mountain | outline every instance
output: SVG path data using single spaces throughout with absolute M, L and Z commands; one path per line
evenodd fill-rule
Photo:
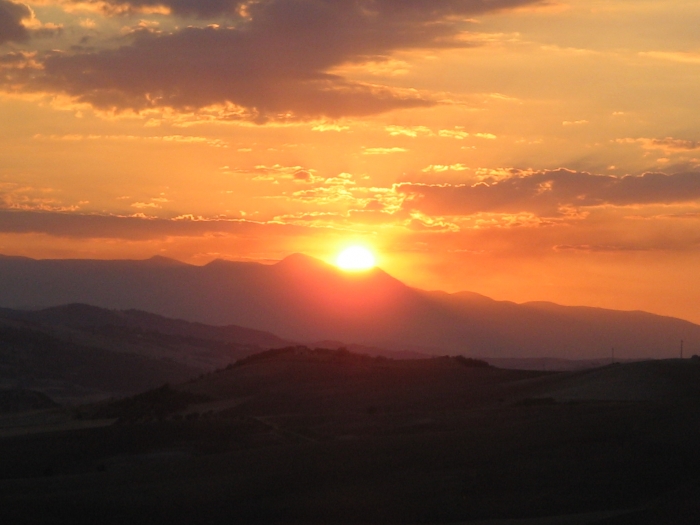
M 159 315 L 134 309 L 121 311 L 101 308 L 85 304 L 75 303 L 61 306 L 29 311 L 0 309 L 0 316 L 12 317 L 39 323 L 69 327 L 81 330 L 106 331 L 113 329 L 145 331 L 181 337 L 223 342 L 238 345 L 253 345 L 259 348 L 269 348 L 287 346 L 291 342 L 268 332 L 240 327 L 235 325 L 215 326 L 169 318 Z
M 249 355 L 268 348 L 283 346 L 290 343 L 269 333 L 232 326 L 216 327 L 176 320 L 136 310 L 115 311 L 82 304 L 72 304 L 35 311 L 0 309 L 0 389 L 32 388 L 64 403 L 73 403 L 107 396 L 132 394 L 170 382 L 181 382 L 225 366 Z
M 119 310 L 137 309 L 172 318 L 213 325 L 236 325 L 277 334 L 283 339 L 303 342 L 332 341 L 426 354 L 459 354 L 487 358 L 518 358 L 547 356 L 560 359 L 597 359 L 609 356 L 613 347 L 617 358 L 650 358 L 677 357 L 681 340 L 685 341 L 686 353 L 700 353 L 700 326 L 682 320 L 640 312 L 623 312 L 595 308 L 559 306 L 547 303 L 514 304 L 471 293 L 429 292 L 411 288 L 377 268 L 365 272 L 347 273 L 311 257 L 296 253 L 273 265 L 216 260 L 202 267 L 158 257 L 143 261 L 63 260 L 38 260 L 16 257 L 0 257 L 0 306 L 18 309 L 44 308 L 79 302 Z
M 118 395 L 128 395 L 169 382 L 181 382 L 201 374 L 201 369 L 172 361 L 130 352 L 127 346 L 120 352 L 107 350 L 104 345 L 72 333 L 5 318 L 0 318 L 0 389 L 29 389 L 40 392 L 61 403 L 69 404 Z

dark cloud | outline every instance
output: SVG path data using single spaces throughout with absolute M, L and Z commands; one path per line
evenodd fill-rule
M 416 18 L 473 15 L 535 2 L 520 0 L 258 0 L 254 1 L 248 0 L 88 0 L 94 3 L 100 3 L 116 14 L 156 8 L 167 8 L 171 13 L 185 17 L 212 18 L 224 16 L 239 17 L 241 8 L 254 17 L 265 11 L 270 12 L 274 11 L 293 14 L 302 13 L 310 6 L 327 5 L 350 13 L 358 10 L 376 17 L 385 18 Z M 74 0 L 78 3 L 85 3 L 85 0 Z
M 240 6 L 249 3 L 245 0 L 87 0 L 91 3 L 101 5 L 106 13 L 117 15 L 153 10 L 159 8 L 166 8 L 173 14 L 183 17 L 204 18 L 214 18 L 224 16 L 236 16 Z M 77 3 L 86 3 L 85 0 L 73 0 Z
M 561 252 L 574 252 L 597 253 L 631 252 L 650 251 L 654 251 L 655 247 L 651 246 L 630 244 L 620 245 L 590 245 L 586 244 L 580 245 L 574 245 L 567 244 L 563 245 L 557 245 L 553 247 L 554 251 Z
M 0 210 L 0 233 L 21 234 L 39 233 L 59 237 L 86 239 L 120 239 L 140 241 L 163 239 L 170 237 L 201 237 L 213 235 L 250 235 L 256 232 L 267 235 L 278 233 L 288 235 L 302 231 L 302 227 L 279 224 L 268 224 L 239 220 L 204 220 L 145 218 L 110 215 L 86 215 L 74 213 L 64 213 L 8 210 Z
M 419 210 L 430 215 L 468 215 L 485 212 L 509 213 L 528 212 L 544 216 L 556 216 L 566 209 L 604 205 L 626 206 L 631 205 L 684 203 L 700 199 L 700 172 L 688 172 L 669 175 L 662 173 L 648 173 L 638 176 L 613 177 L 561 169 L 531 173 L 514 171 L 511 176 L 503 179 L 488 179 L 474 185 L 442 185 L 402 184 L 398 186 L 398 191 L 408 196 L 405 207 Z
M 12 2 L 8 0 L 0 0 L 0 45 L 11 41 L 20 42 L 29 39 L 29 31 L 22 25 L 21 21 L 31 17 L 31 11 L 26 5 Z
M 393 109 L 433 105 L 430 101 L 413 92 L 354 82 L 328 72 L 344 64 L 384 59 L 401 49 L 453 47 L 466 45 L 457 38 L 464 29 L 464 19 L 474 14 L 541 2 L 535 0 L 263 0 L 245 3 L 245 16 L 231 15 L 235 20 L 221 26 L 189 27 L 170 33 L 140 31 L 127 37 L 130 41 L 117 49 L 68 53 L 52 53 L 44 59 L 45 70 L 35 70 L 26 78 L 25 89 L 62 92 L 100 108 L 140 110 L 151 107 L 168 107 L 191 110 L 213 105 L 233 104 L 243 110 L 232 110 L 227 116 L 255 120 L 330 117 L 376 114 Z M 181 14 L 203 16 L 236 12 L 241 1 L 135 0 L 127 3 L 134 8 L 161 5 Z M 114 6 L 127 4 L 113 1 Z

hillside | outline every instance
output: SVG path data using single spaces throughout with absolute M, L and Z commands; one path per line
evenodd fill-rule
M 0 388 L 31 388 L 43 392 L 56 400 L 69 402 L 96 397 L 132 394 L 170 382 L 177 383 L 227 365 L 238 359 L 267 348 L 288 343 L 272 334 L 234 326 L 216 327 L 176 320 L 137 311 L 114 311 L 86 305 L 73 304 L 36 311 L 0 309 Z
M 107 523 L 111 525 L 257 523 L 352 523 L 520 525 L 691 525 L 700 518 L 700 451 L 695 440 L 700 430 L 700 364 L 696 359 L 611 365 L 590 371 L 561 373 L 503 370 L 459 357 L 399 360 L 296 346 L 255 354 L 223 369 L 181 384 L 158 388 L 129 398 L 81 407 L 75 413 L 83 427 L 0 439 L 0 504 L 5 518 L 15 523 L 72 524 Z
M 143 311 L 133 309 L 121 311 L 113 310 L 76 303 L 38 310 L 20 311 L 9 311 L 0 309 L 0 315 L 46 324 L 62 326 L 83 330 L 99 331 L 108 328 L 118 328 L 122 330 L 138 330 L 195 339 L 224 342 L 237 345 L 251 345 L 260 348 L 281 347 L 290 342 L 270 333 L 233 325 L 223 326 L 214 326 L 174 319 Z
M 134 393 L 168 382 L 180 382 L 200 374 L 202 370 L 166 359 L 160 359 L 125 351 L 117 352 L 106 350 L 100 346 L 73 339 L 70 334 L 55 334 L 53 330 L 7 319 L 0 319 L 0 388 L 24 388 L 40 391 L 56 401 L 72 403 L 82 400 Z
M 640 312 L 627 312 L 536 303 L 516 304 L 467 293 L 428 292 L 410 288 L 379 269 L 349 274 L 311 257 L 295 254 L 274 265 L 218 261 L 199 267 L 157 257 L 146 261 L 40 260 L 12 257 L 0 257 L 0 306 L 15 308 L 49 307 L 78 302 L 118 310 L 136 309 L 178 319 L 213 325 L 236 325 L 276 334 L 284 339 L 303 342 L 332 341 L 425 354 L 459 354 L 487 358 L 550 357 L 560 359 L 598 359 L 610 356 L 613 347 L 618 358 L 676 358 L 682 339 L 688 354 L 700 353 L 700 326 L 677 319 Z

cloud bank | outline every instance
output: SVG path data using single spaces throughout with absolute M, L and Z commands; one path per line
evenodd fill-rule
M 241 220 L 200 220 L 188 218 L 173 219 L 148 218 L 112 215 L 96 215 L 34 211 L 0 210 L 0 234 L 45 234 L 57 237 L 84 239 L 118 239 L 138 241 L 161 239 L 172 237 L 201 237 L 214 234 L 233 235 L 265 231 L 267 235 L 274 230 L 282 231 L 286 234 L 293 234 L 303 230 L 297 226 L 278 224 L 270 224 Z
M 41 68 L 23 70 L 24 90 L 62 93 L 101 109 L 141 111 L 150 108 L 166 107 L 190 111 L 213 106 L 224 108 L 221 118 L 244 119 L 258 121 L 370 115 L 401 108 L 432 106 L 434 101 L 418 92 L 353 81 L 333 73 L 333 68 L 346 64 L 385 60 L 400 50 L 445 48 L 467 46 L 460 38 L 469 16 L 538 3 L 542 0 L 267 0 L 253 1 L 225 0 L 108 0 L 100 3 L 117 11 L 162 8 L 182 17 L 203 18 L 218 17 L 221 24 L 193 25 L 167 32 L 151 29 L 141 29 L 122 37 L 120 47 L 102 48 L 96 46 L 77 50 L 46 53 Z
M 29 39 L 29 31 L 21 24 L 22 20 L 31 18 L 31 11 L 26 5 L 6 0 L 0 0 L 0 45 L 9 42 L 21 42 Z
M 509 177 L 501 179 L 490 178 L 473 185 L 432 185 L 408 183 L 399 185 L 396 189 L 408 197 L 404 205 L 430 215 L 468 215 L 487 212 L 504 213 L 530 212 L 542 216 L 559 216 L 565 209 L 606 205 L 620 206 L 685 203 L 700 199 L 700 172 L 688 172 L 669 175 L 662 173 L 646 173 L 640 176 L 629 175 L 621 177 L 594 175 L 589 173 L 560 169 L 533 173 L 514 170 Z

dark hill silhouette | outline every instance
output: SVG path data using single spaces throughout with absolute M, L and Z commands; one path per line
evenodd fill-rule
M 56 403 L 43 393 L 30 390 L 20 389 L 5 389 L 0 391 L 0 414 L 23 412 L 37 410 L 48 409 L 58 407 L 58 404 Z
M 41 391 L 62 402 L 73 402 L 95 397 L 131 394 L 169 382 L 180 382 L 225 366 L 241 358 L 268 348 L 284 346 L 290 343 L 269 333 L 232 326 L 216 327 L 176 320 L 136 310 L 116 311 L 80 304 L 72 304 L 35 311 L 0 309 L 0 388 L 31 388 Z
M 273 410 L 279 413 L 350 413 L 372 406 L 390 407 L 394 411 L 459 409 L 501 405 L 522 406 L 539 401 L 554 403 L 589 402 L 696 402 L 700 397 L 700 359 L 658 360 L 610 365 L 582 371 L 554 372 L 498 369 L 480 360 L 449 356 L 403 360 L 353 353 L 344 349 L 334 350 L 298 346 L 270 350 L 248 356 L 221 370 L 175 388 L 210 399 L 240 399 L 239 408 L 249 410 Z
M 130 394 L 160 385 L 169 381 L 182 381 L 199 375 L 203 370 L 167 359 L 161 359 L 135 352 L 128 354 L 128 345 L 120 352 L 110 351 L 102 344 L 87 340 L 79 334 L 55 330 L 33 324 L 0 317 L 0 383 L 14 389 L 30 389 L 39 391 L 58 401 L 71 402 L 88 398 Z
M 72 304 L 31 311 L 6 310 L 0 309 L 0 315 L 36 322 L 82 329 L 96 329 L 110 327 L 118 327 L 144 330 L 163 334 L 225 342 L 237 345 L 255 345 L 261 348 L 283 347 L 291 342 L 268 332 L 240 327 L 235 325 L 215 326 L 169 318 L 143 311 L 133 309 L 122 311 L 112 310 L 79 303 Z
M 353 353 L 343 349 L 337 350 L 295 346 L 265 351 L 243 358 L 226 368 L 174 387 L 177 392 L 183 392 L 208 401 L 236 401 L 237 411 L 247 414 L 324 414 L 335 417 L 354 414 L 364 414 L 370 409 L 398 412 L 453 410 L 500 403 L 497 398 L 515 392 L 520 396 L 544 389 L 549 385 L 529 382 L 552 374 L 538 371 L 505 370 L 492 367 L 485 362 L 458 356 L 403 360 Z M 130 414 L 107 410 L 111 417 L 122 417 Z M 107 406 L 132 406 L 118 402 Z M 185 407 L 173 405 L 173 411 L 180 411 Z M 522 383 L 527 393 L 520 393 Z
M 548 397 L 560 402 L 597 400 L 602 401 L 667 401 L 690 400 L 696 402 L 700 397 L 700 361 L 691 359 L 669 359 L 610 365 L 594 369 L 549 375 L 528 383 L 529 395 L 541 398 Z
M 457 353 L 478 357 L 552 357 L 570 359 L 599 358 L 610 355 L 612 347 L 619 358 L 677 357 L 681 338 L 685 340 L 688 353 L 697 352 L 700 347 L 700 327 L 686 321 L 640 312 L 623 312 L 593 308 L 578 308 L 536 303 L 517 304 L 468 293 L 427 292 L 409 287 L 379 269 L 354 273 L 344 272 L 319 260 L 297 253 L 273 265 L 215 260 L 202 268 L 157 257 L 146 261 L 40 260 L 12 257 L 0 258 L 0 306 L 15 308 L 42 308 L 78 302 L 120 310 L 136 309 L 178 319 L 216 325 L 237 325 L 274 333 L 287 340 L 310 342 L 327 340 L 432 354 Z
M 165 390 L 159 389 L 151 396 L 136 396 L 136 401 L 154 399 L 153 407 L 142 405 L 144 415 L 161 411 L 161 417 L 184 411 L 188 405 L 203 404 L 202 412 L 215 407 L 218 411 L 234 405 L 239 415 L 299 417 L 313 415 L 340 418 L 371 412 L 415 413 L 434 414 L 445 411 L 583 403 L 613 402 L 694 403 L 700 398 L 700 360 L 661 360 L 610 365 L 584 371 L 556 372 L 499 369 L 479 360 L 449 356 L 401 360 L 337 350 L 292 346 L 252 354 L 223 369 Z M 109 417 L 134 417 L 130 410 L 133 403 L 120 401 L 97 406 L 97 414 L 110 413 Z M 164 398 L 185 400 L 164 411 Z

